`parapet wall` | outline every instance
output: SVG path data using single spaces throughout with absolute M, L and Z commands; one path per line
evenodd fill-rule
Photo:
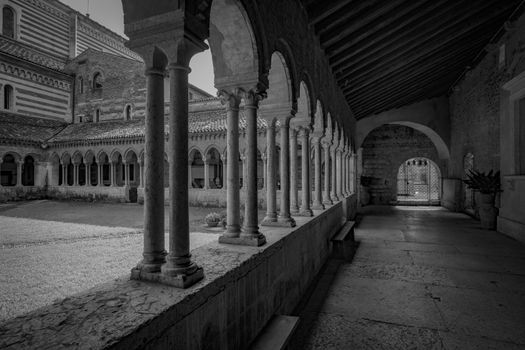
M 244 349 L 249 345 L 274 314 L 290 314 L 330 254 L 331 248 L 330 239 L 352 213 L 343 208 L 355 208 L 355 196 L 351 196 L 310 218 L 297 217 L 298 228 L 264 228 L 260 230 L 266 235 L 268 243 L 260 248 L 225 245 L 214 242 L 191 251 L 195 262 L 204 268 L 205 279 L 187 290 L 131 280 L 126 276 L 20 317 L 11 320 L 0 326 L 0 348 L 10 349 L 21 348 L 59 349 L 67 347 L 82 349 L 166 349 L 170 348 L 191 349 L 211 348 L 218 349 Z

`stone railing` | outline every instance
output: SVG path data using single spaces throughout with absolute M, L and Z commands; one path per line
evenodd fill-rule
M 129 276 L 122 277 L 23 316 L 12 319 L 0 326 L 0 348 L 10 349 L 21 348 L 35 348 L 58 349 L 68 347 L 80 349 L 163 349 L 167 348 L 200 349 L 214 343 L 214 348 L 229 349 L 242 349 L 248 346 L 274 314 L 287 314 L 291 313 L 327 259 L 332 248 L 330 239 L 352 214 L 348 211 L 355 207 L 355 196 L 351 196 L 322 211 L 312 218 L 300 217 L 296 218 L 298 226 L 294 228 L 261 228 L 267 239 L 267 245 L 255 247 L 224 245 L 214 242 L 191 251 L 195 262 L 204 268 L 205 278 L 200 282 L 185 290 L 162 285 L 129 280 Z

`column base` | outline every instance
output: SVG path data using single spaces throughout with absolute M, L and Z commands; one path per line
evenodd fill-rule
M 203 267 L 196 267 L 191 274 L 178 274 L 174 276 L 170 276 L 163 273 L 157 272 L 148 272 L 137 268 L 131 269 L 131 279 L 136 280 L 159 283 L 161 284 L 168 285 L 179 288 L 187 288 L 193 285 L 204 278 Z
M 240 245 L 249 246 L 254 246 L 256 247 L 264 245 L 266 242 L 266 237 L 262 234 L 257 235 L 242 235 L 238 237 L 230 237 L 223 235 L 219 237 L 219 243 L 226 244 Z
M 275 224 L 277 223 L 278 219 L 277 220 L 277 215 L 273 216 L 268 216 L 267 214 L 260 224 L 262 226 L 276 226 Z
M 315 210 L 324 210 L 325 208 L 323 204 L 319 202 L 320 203 L 315 203 L 312 205 L 312 209 Z
M 301 209 L 301 211 L 296 215 L 299 216 L 306 217 L 310 217 L 314 216 L 313 211 L 310 209 Z
M 324 205 L 333 205 L 333 201 L 332 200 L 327 198 L 327 200 L 326 198 L 323 202 Z
M 299 207 L 290 207 L 290 213 L 293 214 L 298 214 L 299 212 Z
M 294 227 L 296 226 L 296 222 L 292 217 L 288 216 L 279 216 L 278 218 L 279 226 L 284 227 Z

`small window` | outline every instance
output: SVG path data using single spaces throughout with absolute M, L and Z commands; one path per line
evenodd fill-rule
M 125 120 L 131 120 L 131 106 L 129 105 L 127 105 L 125 109 Z
M 79 116 L 79 123 L 82 123 L 83 121 L 83 120 L 82 116 Z
M 2 10 L 2 34 L 7 37 L 13 38 L 14 40 L 15 36 L 15 14 L 14 10 L 10 7 L 8 6 L 4 6 Z
M 11 110 L 13 107 L 13 87 L 10 85 L 5 85 L 4 90 L 4 109 L 7 110 Z
M 101 73 L 98 72 L 94 74 L 93 79 L 93 89 L 102 89 L 102 77 Z
M 79 77 L 78 82 L 78 90 L 80 94 L 84 93 L 84 81 L 83 77 Z
M 100 109 L 97 109 L 95 112 L 95 122 L 97 122 L 97 124 L 100 120 Z

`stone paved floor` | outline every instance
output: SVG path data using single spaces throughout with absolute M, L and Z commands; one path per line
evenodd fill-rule
M 129 274 L 130 270 L 141 259 L 143 238 L 141 230 L 143 207 L 135 204 L 124 204 L 48 201 L 32 201 L 6 204 L 0 205 L 0 264 L 1 268 L 0 281 L 0 322 L 19 315 L 115 278 Z M 221 230 L 204 228 L 202 219 L 209 212 L 223 210 L 210 208 L 190 208 L 191 233 L 190 242 L 192 249 L 218 239 Z
M 452 213 L 440 208 L 410 207 L 364 207 L 363 219 L 356 231 L 356 240 L 360 242 L 356 255 L 351 263 L 332 260 L 327 264 L 312 295 L 301 312 L 301 324 L 292 340 L 292 349 L 525 349 L 525 246 L 501 234 L 479 229 L 479 223 L 463 214 Z

